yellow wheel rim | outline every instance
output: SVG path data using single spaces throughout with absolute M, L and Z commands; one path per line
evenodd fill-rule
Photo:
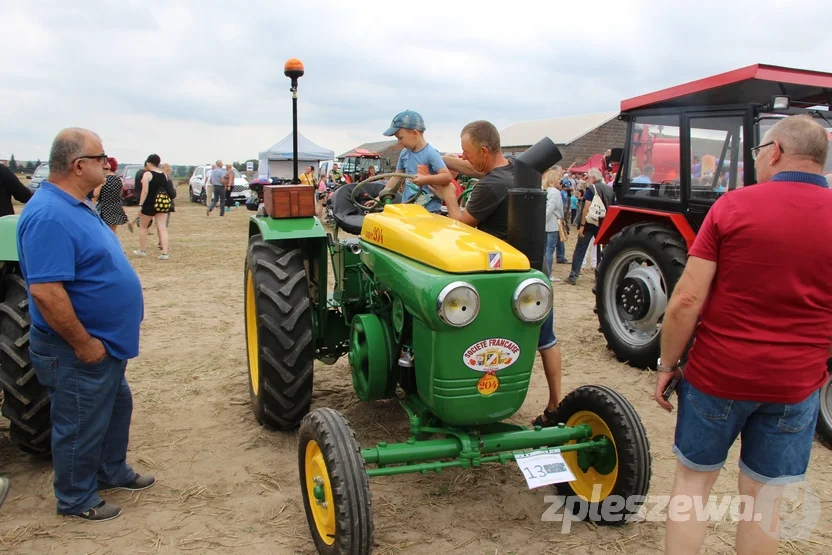
M 305 459 L 305 479 L 309 505 L 318 534 L 324 543 L 328 545 L 334 544 L 336 526 L 334 504 L 331 486 L 324 458 L 322 453 L 316 441 L 311 440 L 306 444 Z
M 574 493 L 589 502 L 600 502 L 611 494 L 618 477 L 618 461 L 610 474 L 600 474 L 592 466 L 585 472 L 578 466 L 578 455 L 576 451 L 563 453 L 563 458 L 577 479 L 569 483 Z M 617 454 L 618 452 L 611 431 L 603 420 L 595 413 L 588 411 L 579 411 L 572 415 L 565 424 L 570 428 L 582 424 L 590 425 L 592 431 L 591 437 L 605 436 L 612 443 Z M 600 491 L 593 496 L 593 487 L 600 486 Z
M 255 396 L 257 396 L 259 391 L 259 347 L 255 301 L 254 279 L 252 271 L 249 269 L 247 273 L 246 280 L 245 310 L 248 362 L 252 387 Z

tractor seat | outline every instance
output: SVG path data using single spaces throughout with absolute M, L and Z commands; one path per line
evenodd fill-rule
M 341 186 L 332 196 L 332 205 L 333 217 L 339 227 L 348 233 L 360 236 L 365 214 L 352 203 L 350 197 L 357 183 L 353 183 Z M 377 196 L 387 183 L 385 179 L 364 184 L 356 200 L 361 204 Z M 400 203 L 402 198 L 401 194 L 397 193 L 393 203 Z

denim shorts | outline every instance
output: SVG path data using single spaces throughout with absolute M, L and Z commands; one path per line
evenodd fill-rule
M 551 308 L 549 315 L 541 327 L 538 345 L 538 350 L 545 350 L 554 347 L 557 343 L 557 338 L 554 332 L 553 322 L 554 308 Z
M 735 401 L 711 396 L 697 389 L 684 379 L 678 386 L 678 413 L 673 450 L 680 462 L 690 469 L 698 471 L 712 471 L 721 469 L 725 464 L 729 450 L 739 435 L 741 442 L 739 467 L 747 476 L 759 482 L 780 485 L 804 480 L 810 458 L 819 408 L 819 391 L 815 391 L 805 400 L 796 404 L 766 403 L 747 401 Z

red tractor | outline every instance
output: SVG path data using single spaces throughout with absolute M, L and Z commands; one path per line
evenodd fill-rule
M 370 166 L 374 166 L 377 174 L 385 173 L 386 160 L 382 159 L 379 154 L 365 149 L 357 149 L 345 156 L 341 168 L 348 183 L 357 183 L 367 178 Z
M 609 208 L 595 243 L 604 246 L 603 257 L 597 269 L 595 290 L 596 309 L 602 333 L 618 359 L 639 368 L 655 368 L 660 352 L 660 333 L 667 302 L 684 269 L 687 254 L 710 207 L 724 193 L 757 182 L 750 151 L 778 119 L 795 114 L 810 114 L 832 132 L 832 74 L 758 64 L 622 101 L 620 119 L 628 123 L 627 142 L 614 156 L 621 162 L 613 184 L 618 204 Z M 823 395 L 819 432 L 832 443 L 832 390 L 828 382 Z M 832 156 L 828 157 L 824 173 L 832 175 Z

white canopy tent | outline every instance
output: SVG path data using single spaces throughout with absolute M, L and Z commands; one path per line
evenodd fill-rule
M 293 145 L 293 136 L 291 132 L 282 140 L 265 151 L 259 153 L 258 178 L 269 179 L 275 177 L 286 179 L 290 179 L 294 176 L 293 158 L 294 154 Z M 298 174 L 303 173 L 303 165 L 313 165 L 317 168 L 320 162 L 334 159 L 334 151 L 323 148 L 312 142 L 299 133 L 298 138 Z

